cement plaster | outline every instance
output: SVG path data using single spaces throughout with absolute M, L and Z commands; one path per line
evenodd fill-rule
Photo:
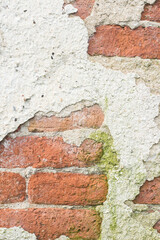
M 22 228 L 16 227 L 12 227 L 14 228 L 0 228 L 0 240 L 35 240 L 37 239 L 35 235 L 33 234 L 31 234 L 26 231 L 25 232 Z
M 153 145 L 158 143 L 160 136 L 160 132 L 154 120 L 158 115 L 158 107 L 160 100 L 159 96 L 151 94 L 150 90 L 143 82 L 136 84 L 136 73 L 124 73 L 115 70 L 107 69 L 100 64 L 91 62 L 87 59 L 88 33 L 83 21 L 78 17 L 70 18 L 63 11 L 63 0 L 31 1 L 17 0 L 16 3 L 10 0 L 4 2 L 0 1 L 1 6 L 0 17 L 1 21 L 0 78 L 1 93 L 0 100 L 0 138 L 1 140 L 9 133 L 13 132 L 18 126 L 31 118 L 36 114 L 40 112 L 44 114 L 65 112 L 65 108 L 83 101 L 89 101 L 91 104 L 98 103 L 105 112 L 105 120 L 103 124 L 103 130 L 107 125 L 114 140 L 114 146 L 117 152 L 120 164 L 118 170 L 113 169 L 109 175 L 109 194 L 106 202 L 101 210 L 103 218 L 101 239 L 105 240 L 112 239 L 118 240 L 147 239 L 160 239 L 159 235 L 152 228 L 153 222 L 159 218 L 155 212 L 154 221 L 150 222 L 150 226 L 144 224 L 139 218 L 134 216 L 134 212 L 131 207 L 125 204 L 125 201 L 133 199 L 138 194 L 139 188 L 147 178 L 147 173 L 144 162 L 148 160 L 150 149 Z M 122 21 L 137 21 L 146 1 L 129 1 L 121 0 L 116 8 L 116 1 L 107 1 L 108 11 L 104 6 L 105 14 L 105 20 L 108 13 L 112 21 L 116 13 L 118 23 Z M 106 112 L 106 98 L 108 103 L 108 107 Z M 118 6 L 124 10 L 120 12 Z M 130 19 L 126 18 L 131 14 Z M 139 212 L 139 216 L 143 215 Z M 127 3 L 126 7 L 123 6 Z
M 143 11 L 146 3 L 152 4 L 157 0 L 105 0 L 96 0 L 91 14 L 85 21 L 90 35 L 94 33 L 95 31 L 95 27 L 99 25 L 112 24 L 119 25 L 123 26 L 126 25 L 132 28 L 135 28 L 142 24 L 143 26 L 144 22 L 144 21 L 140 22 L 141 16 L 141 14 Z

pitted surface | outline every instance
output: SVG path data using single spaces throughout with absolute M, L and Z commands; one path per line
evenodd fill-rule
M 153 95 L 143 82 L 136 84 L 137 79 L 137 75 L 136 71 L 128 72 L 115 71 L 114 69 L 107 69 L 99 63 L 93 63 L 87 59 L 88 34 L 84 23 L 79 17 L 69 18 L 67 14 L 63 14 L 63 1 L 58 0 L 54 1 L 51 0 L 34 2 L 32 0 L 24 1 L 17 0 L 16 4 L 9 0 L 1 4 L 2 9 L 0 13 L 1 23 L 1 60 L 0 79 L 1 83 L 0 116 L 0 136 L 1 140 L 9 133 L 15 130 L 21 124 L 27 121 L 40 111 L 44 114 L 55 113 L 59 113 L 63 110 L 64 115 L 68 106 L 73 106 L 82 101 L 87 101 L 92 105 L 97 103 L 101 106 L 105 113 L 105 119 L 103 125 L 103 130 L 108 127 L 113 138 L 114 146 L 117 152 L 120 164 L 118 170 L 113 169 L 109 174 L 109 194 L 106 202 L 101 210 L 103 213 L 102 234 L 101 236 L 103 240 L 113 239 L 117 240 L 152 239 L 160 239 L 159 235 L 151 227 L 158 218 L 158 213 L 148 219 L 148 225 L 143 224 L 139 217 L 135 216 L 131 208 L 124 203 L 128 200 L 133 200 L 139 191 L 139 188 L 148 177 L 144 163 L 147 162 L 152 146 L 158 143 L 160 135 L 156 122 L 153 120 L 159 115 L 158 108 L 160 100 L 159 95 Z M 129 25 L 132 22 L 134 27 L 139 19 L 146 1 L 129 1 L 121 0 L 118 6 L 114 0 L 105 2 L 99 0 L 99 12 L 97 13 L 96 4 L 91 15 L 94 19 L 93 24 L 91 23 L 92 19 L 87 19 L 93 27 L 98 23 L 113 23 L 117 24 L 125 22 Z M 151 171 L 151 177 L 154 177 L 154 172 Z M 147 1 L 147 3 L 152 3 L 155 1 Z M 141 211 L 137 216 L 142 216 Z M 107 100 L 107 112 L 106 109 L 106 98 Z M 120 5 L 122 11 L 118 10 Z

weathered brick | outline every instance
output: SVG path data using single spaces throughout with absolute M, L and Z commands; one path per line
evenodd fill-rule
M 143 13 L 142 11 L 141 20 L 146 20 L 151 21 L 160 22 L 160 0 L 157 0 L 154 4 L 150 5 L 152 4 L 146 4 Z
M 35 233 L 38 239 L 39 240 L 47 240 L 51 239 L 54 240 L 62 235 L 66 235 L 72 239 L 90 239 L 95 240 L 99 238 L 100 232 L 100 228 L 101 220 L 98 214 L 93 210 L 81 209 L 75 210 L 50 208 L 48 209 L 40 208 L 42 209 L 0 209 L 0 227 L 8 227 L 6 228 L 17 226 L 21 227 L 25 230 L 31 233 Z
M 107 193 L 107 186 L 106 177 L 103 175 L 89 175 L 69 173 L 38 173 L 31 176 L 29 183 L 28 192 L 29 196 L 29 200 L 31 203 L 44 204 L 69 205 L 96 205 L 101 204 L 105 201 Z
M 153 228 L 157 230 L 159 234 L 160 232 L 160 219 L 154 226 Z
M 140 189 L 140 191 L 139 195 L 135 198 L 134 203 L 139 204 L 160 204 L 160 177 L 158 177 L 151 181 L 146 181 Z
M 26 185 L 25 180 L 23 177 L 16 173 L 2 172 L 0 172 L 0 203 L 3 204 L 10 203 L 21 202 L 25 200 L 26 192 L 25 194 L 26 189 Z
M 94 142 L 96 141 L 89 139 L 87 139 L 83 141 L 81 145 L 78 149 L 77 152 L 77 156 L 78 160 L 84 163 L 84 166 L 88 166 L 94 163 L 95 163 L 99 162 L 102 156 L 103 152 L 103 148 L 102 143 Z
M 78 9 L 78 12 L 74 15 L 76 15 L 82 18 L 83 19 L 84 19 L 90 15 L 93 7 L 94 5 L 95 0 L 77 0 L 71 4 L 73 5 L 73 6 Z
M 155 58 L 160 59 L 160 28 L 150 27 L 142 28 L 144 27 L 139 27 L 133 30 L 128 27 L 122 27 L 114 25 L 107 25 L 103 26 L 100 26 L 96 28 L 96 32 L 94 36 L 90 38 L 89 43 L 88 53 L 91 55 L 97 55 L 114 56 L 129 57 L 133 57 L 138 56 L 142 58 Z
M 104 119 L 104 115 L 101 109 L 98 105 L 95 105 L 91 107 L 86 107 L 79 111 L 70 113 L 70 116 L 62 118 L 54 116 L 50 117 L 43 117 L 40 119 L 32 119 L 30 122 L 29 127 L 29 131 L 34 132 L 53 132 L 70 130 L 74 129 L 85 128 L 99 128 L 102 124 Z
M 17 137 L 13 139 L 11 138 L 7 138 L 1 143 L 0 148 L 0 167 L 7 168 L 25 168 L 31 166 L 35 168 L 51 167 L 55 168 L 70 167 L 72 166 L 83 167 L 89 166 L 100 160 L 103 152 L 102 148 L 102 144 L 89 139 L 84 140 L 80 147 L 78 147 L 75 145 L 71 145 L 64 142 L 62 137 L 49 138 L 45 137 L 29 136 L 25 136 L 23 137 Z

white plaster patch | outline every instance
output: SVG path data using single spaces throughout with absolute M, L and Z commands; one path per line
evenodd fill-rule
M 83 141 L 91 135 L 91 133 L 95 132 L 95 129 L 77 129 L 73 130 L 69 130 L 62 133 L 61 132 L 61 136 L 62 136 L 64 141 L 70 144 L 74 144 L 78 146 L 80 146 Z
M 135 206 L 137 205 L 129 206 L 126 205 L 126 200 L 133 200 L 139 192 L 139 187 L 142 185 L 146 178 L 146 171 L 144 166 L 141 161 L 138 163 L 131 167 L 133 168 L 123 169 L 119 168 L 119 169 L 111 171 L 109 174 L 109 191 L 106 202 L 105 202 L 103 207 L 99 210 L 102 212 L 103 219 L 102 226 L 101 239 L 106 240 L 146 240 L 156 240 L 160 239 L 160 237 L 156 230 L 153 230 L 152 226 L 158 221 L 160 216 L 159 211 L 156 211 L 152 213 L 142 211 L 146 210 L 145 206 L 141 205 Z
M 35 240 L 37 239 L 35 235 L 27 232 L 28 231 L 24 231 L 24 229 L 18 227 L 15 227 L 11 228 L 0 228 L 0 240 L 28 240 L 26 239 L 31 240 Z
M 63 12 L 69 15 L 70 14 L 76 13 L 78 10 L 79 9 L 74 8 L 73 5 L 69 4 L 64 7 L 64 11 Z
M 160 161 L 160 141 L 156 144 L 154 144 L 150 150 L 150 153 L 148 158 L 146 162 L 145 161 L 145 165 L 147 172 L 147 178 L 149 181 L 154 179 L 154 177 L 159 177 L 160 175 L 160 163 L 159 165 Z
M 126 74 L 127 73 L 136 73 L 136 81 L 139 82 L 144 82 L 150 89 L 152 93 L 160 95 L 160 60 L 154 59 L 142 59 L 139 57 L 130 58 L 124 57 L 116 57 L 118 56 L 112 57 L 105 57 L 100 55 L 98 56 L 89 56 L 89 60 L 94 62 L 98 62 L 108 69 L 119 70 Z
M 125 74 L 119 71 L 110 70 L 105 68 L 99 64 L 90 62 L 87 58 L 88 34 L 83 22 L 79 17 L 69 18 L 66 14 L 62 14 L 63 1 L 58 0 L 54 1 L 50 0 L 28 1 L 17 0 L 16 5 L 12 0 L 8 0 L 1 4 L 1 10 L 0 14 L 1 22 L 1 31 L 3 38 L 3 43 L 1 47 L 1 57 L 0 61 L 1 65 L 0 74 L 1 95 L 0 106 L 0 134 L 1 140 L 9 133 L 13 131 L 21 124 L 25 122 L 39 112 L 47 113 L 52 112 L 58 113 L 69 105 L 73 105 L 82 101 L 88 101 L 91 103 L 98 103 L 105 112 L 107 97 L 108 106 L 103 127 L 108 126 L 114 141 L 114 145 L 120 161 L 120 169 L 124 168 L 126 172 L 120 176 L 114 171 L 110 173 L 109 188 L 109 199 L 114 193 L 115 205 L 110 202 L 105 202 L 103 210 L 104 214 L 104 218 L 102 226 L 102 239 L 108 240 L 112 231 L 107 230 L 112 221 L 110 217 L 105 217 L 106 212 L 112 212 L 112 207 L 116 206 L 117 210 L 116 213 L 118 226 L 121 230 L 115 238 L 116 240 L 135 239 L 132 231 L 126 231 L 128 225 L 136 232 L 137 236 L 141 236 L 141 232 L 146 232 L 159 239 L 158 235 L 150 229 L 149 231 L 139 222 L 134 221 L 132 215 L 132 209 L 123 203 L 127 200 L 132 200 L 138 192 L 140 185 L 146 180 L 146 171 L 142 161 L 147 161 L 151 146 L 159 141 L 160 133 L 154 120 L 158 113 L 159 97 L 152 95 L 147 87 L 143 83 L 136 85 L 135 79 L 135 74 Z M 144 1 L 129 1 L 127 7 L 129 13 L 134 10 L 138 17 L 144 5 Z M 119 6 L 123 5 L 125 1 L 120 1 Z M 117 16 L 126 15 L 125 11 Z M 114 11 L 117 13 L 118 4 Z M 113 0 L 109 5 L 114 9 L 112 4 Z M 114 187 L 119 185 L 119 189 Z
M 64 235 L 61 236 L 55 240 L 69 240 L 69 238 Z

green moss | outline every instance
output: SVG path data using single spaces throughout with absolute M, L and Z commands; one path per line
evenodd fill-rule
M 95 131 L 97 132 L 92 133 L 90 137 L 92 139 L 103 144 L 103 154 L 98 164 L 99 168 L 108 176 L 109 179 L 109 171 L 115 168 L 118 168 L 119 163 L 117 159 L 117 154 L 114 148 L 113 144 L 113 140 L 111 136 L 108 133 L 100 131 Z M 113 233 L 114 236 L 116 234 L 117 222 L 116 206 L 115 206 L 111 204 L 110 208 L 111 220 L 110 225 L 110 229 Z M 99 239 L 99 240 L 101 239 L 101 235 Z M 114 238 L 112 239 L 114 240 Z M 107 106 L 107 103 L 106 104 Z
M 107 176 L 109 187 L 108 195 L 107 196 L 107 200 L 102 207 L 96 208 L 97 212 L 98 210 L 103 220 L 103 226 L 101 226 L 101 232 L 100 236 L 98 240 L 105 239 L 107 235 L 111 240 L 123 239 L 127 239 L 156 240 L 160 239 L 155 231 L 152 227 L 157 216 L 151 216 L 151 220 L 149 220 L 148 215 L 144 215 L 139 212 L 135 214 L 135 211 L 128 207 L 125 203 L 126 200 L 134 198 L 138 192 L 139 187 L 142 185 L 146 178 L 146 172 L 141 161 L 140 160 L 130 167 L 126 168 L 124 167 L 122 168 L 119 164 L 116 151 L 115 151 L 112 137 L 108 133 L 101 131 L 97 131 L 91 134 L 90 138 L 98 142 L 102 143 L 103 147 L 103 154 L 98 165 L 100 168 Z M 130 232 L 126 236 L 124 233 L 126 229 L 126 224 L 130 228 Z M 137 233 L 134 229 L 138 229 Z
M 114 167 L 118 165 L 117 154 L 113 146 L 113 140 L 111 136 L 105 132 L 99 131 L 95 131 L 97 132 L 92 133 L 90 137 L 92 139 L 103 144 L 103 154 L 100 161 L 98 165 L 101 169 L 102 170 L 107 174 L 109 170 L 110 170 Z

